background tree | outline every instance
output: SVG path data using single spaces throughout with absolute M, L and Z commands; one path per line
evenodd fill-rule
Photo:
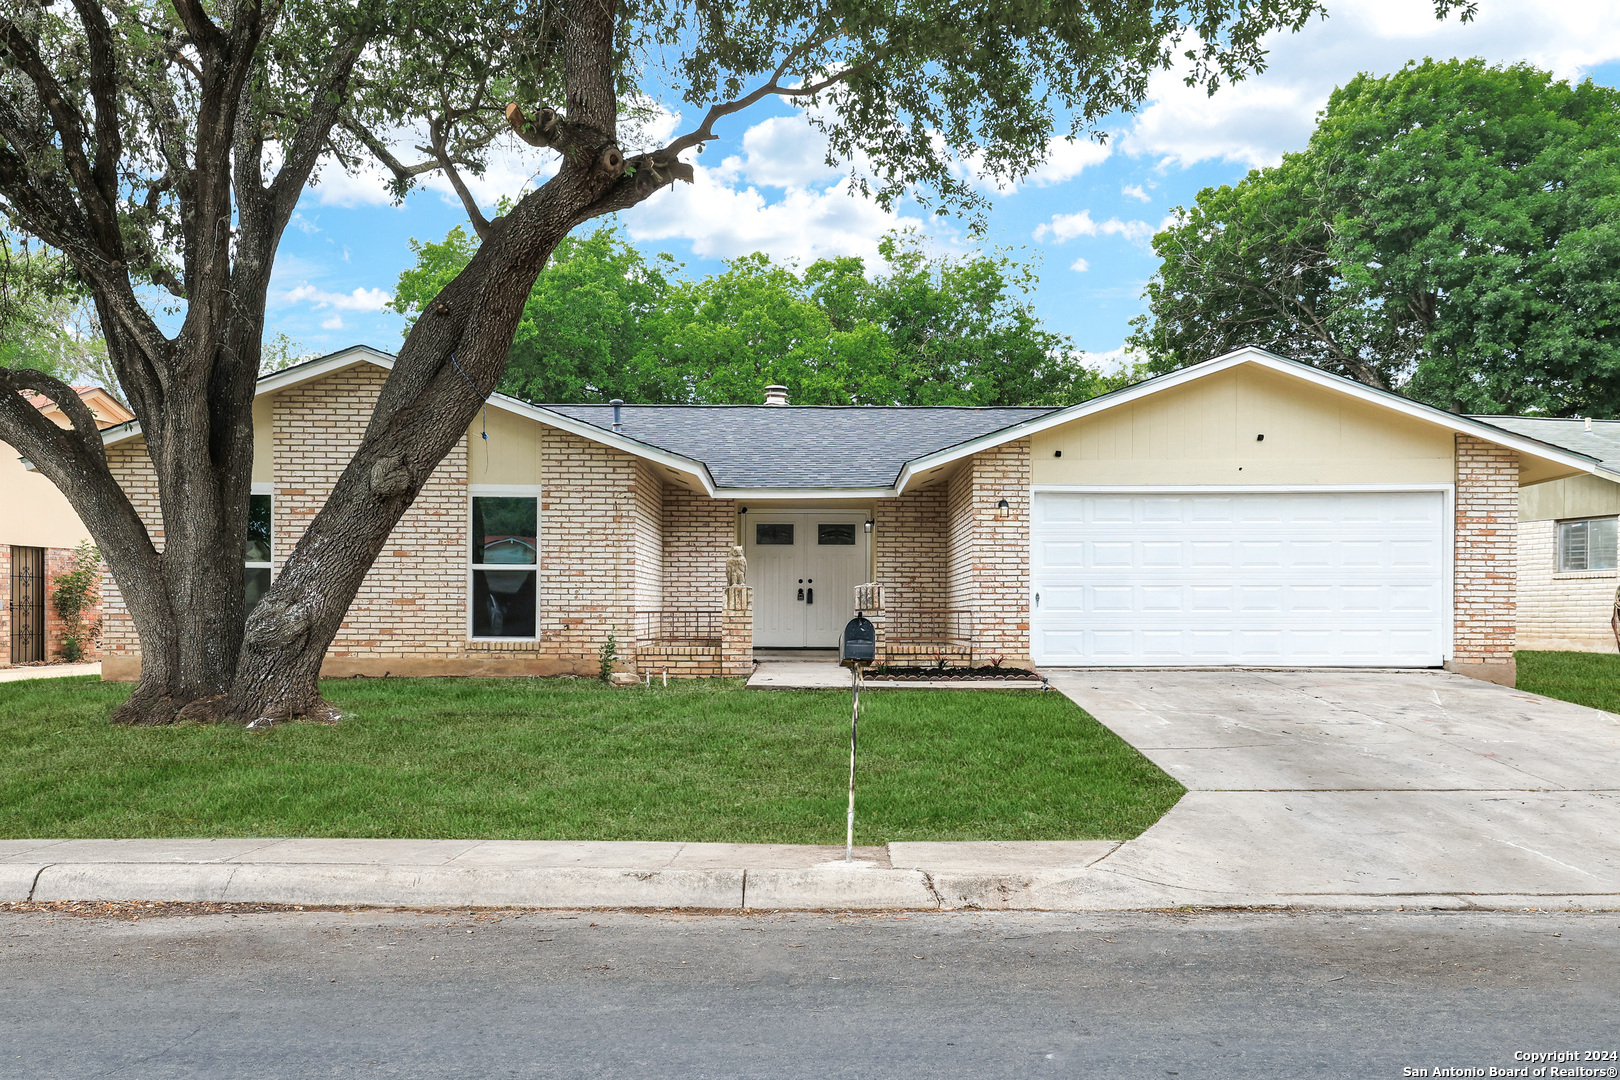
M 59 255 L 19 242 L 0 231 L 0 368 L 34 368 L 70 382 L 98 384 L 117 394 L 116 378 L 106 367 L 106 352 L 94 311 L 66 261 Z
M 245 0 L 209 7 L 198 0 L 8 1 L 0 9 L 0 211 L 14 227 L 60 251 L 94 299 L 110 355 L 155 469 L 164 527 L 161 554 L 111 472 L 93 418 L 63 383 L 36 369 L 0 369 L 0 434 L 61 488 L 106 555 L 141 641 L 142 678 L 117 720 L 252 719 L 323 711 L 316 682 L 325 650 L 387 535 L 499 380 L 533 283 L 556 246 L 578 225 L 639 203 L 692 171 L 680 157 L 715 140 L 715 124 L 771 97 L 805 104 L 838 160 L 872 162 L 857 184 L 885 206 L 908 192 L 932 205 L 973 206 L 979 197 L 955 163 L 973 159 L 992 182 L 1010 183 L 1040 164 L 1060 112 L 1077 132 L 1144 97 L 1148 80 L 1188 40 L 1193 82 L 1212 87 L 1259 64 L 1263 35 L 1318 13 L 1316 0 L 1274 0 L 1250 6 L 1203 0 L 1008 5 L 990 0 L 454 0 Z M 259 366 L 266 292 L 278 243 L 303 190 L 332 156 L 346 164 L 370 155 L 388 168 L 401 195 L 430 171 L 446 174 L 482 244 L 414 324 L 383 387 L 358 450 L 250 619 L 244 617 L 242 559 L 250 491 L 253 389 Z M 525 141 L 554 155 L 555 173 L 490 220 L 469 196 L 463 172 L 476 172 L 503 121 Z M 637 146 L 650 92 L 663 87 L 703 115 L 697 126 L 661 146 Z M 23 388 L 54 398 L 74 423 L 59 430 L 21 400 Z M 181 321 L 172 336 L 154 312 L 167 305 Z
M 1251 343 L 1456 411 L 1615 416 L 1620 397 L 1620 92 L 1587 82 L 1572 86 L 1528 65 L 1492 67 L 1474 60 L 1412 64 L 1391 77 L 1360 76 L 1333 94 L 1307 149 L 1230 187 L 1206 189 L 1180 220 L 1153 239 L 1162 267 L 1147 288 L 1149 312 L 1138 320 L 1129 344 L 1150 357 L 1149 369 L 1169 370 Z
M 758 403 L 767 384 L 783 383 L 796 403 L 1008 405 L 1069 402 L 1089 396 L 1101 385 L 1065 336 L 1045 330 L 1033 308 L 1034 270 L 1003 255 L 928 255 L 923 239 L 909 230 L 888 236 L 879 245 L 888 269 L 869 275 L 864 260 L 854 257 L 819 260 L 801 271 L 759 253 L 732 260 L 721 274 L 685 280 L 667 255 L 649 261 L 609 224 L 585 237 L 562 242 L 530 292 L 499 390 L 535 402 L 601 402 L 615 398 L 644 403 Z M 441 243 L 411 243 L 419 260 L 399 277 L 393 307 L 411 318 L 472 258 L 478 244 L 459 226 Z

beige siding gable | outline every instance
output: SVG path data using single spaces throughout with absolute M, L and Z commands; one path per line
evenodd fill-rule
M 534 420 L 497 408 L 485 407 L 472 423 L 467 436 L 467 481 L 473 485 L 538 485 L 542 483 L 542 454 L 545 426 Z
M 1525 522 L 1613 515 L 1620 514 L 1620 485 L 1590 474 L 1521 487 L 1519 501 L 1519 520 Z
M 1031 438 L 1035 484 L 1164 485 L 1199 484 L 1345 484 L 1450 482 L 1454 476 L 1452 432 L 1269 369 L 1246 364 L 1044 431 Z

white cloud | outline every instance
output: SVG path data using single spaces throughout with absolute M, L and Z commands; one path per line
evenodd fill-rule
M 1121 190 L 1122 195 L 1139 200 L 1145 203 L 1151 202 L 1151 197 L 1144 189 L 1141 185 L 1134 184 L 1130 185 L 1125 185 Z
M 1072 271 L 1082 273 L 1089 271 L 1090 267 L 1089 261 L 1082 257 L 1075 260 L 1068 268 Z
M 1150 238 L 1156 230 L 1146 222 L 1138 220 L 1124 221 L 1116 217 L 1100 222 L 1093 220 L 1088 209 L 1084 209 L 1077 213 L 1053 215 L 1051 221 L 1037 226 L 1032 236 L 1038 241 L 1051 237 L 1056 242 L 1060 243 L 1082 236 L 1117 235 L 1137 243 Z
M 328 330 L 340 330 L 346 328 L 341 315 L 335 315 L 319 323 L 322 328 Z
M 383 310 L 392 299 L 390 294 L 378 288 L 357 288 L 348 294 L 328 292 L 306 283 L 288 290 L 280 299 L 287 304 L 306 302 L 318 309 L 333 308 L 340 310 L 367 312 Z
M 696 167 L 694 184 L 676 184 L 623 215 L 631 238 L 637 241 L 687 240 L 698 257 L 729 258 L 760 250 L 775 258 L 807 261 L 829 256 L 858 255 L 872 262 L 878 259 L 877 244 L 884 232 L 903 224 L 922 225 L 919 220 L 883 211 L 869 200 L 851 196 L 848 179 L 841 179 L 822 190 L 802 187 L 788 188 L 778 201 L 769 201 L 754 187 L 738 188 L 727 182 L 725 172 Z
M 1361 71 L 1388 75 L 1412 59 L 1480 56 L 1494 62 L 1529 61 L 1565 77 L 1575 77 L 1595 65 L 1620 58 L 1620 0 L 1547 3 L 1543 0 L 1494 0 L 1481 4 L 1477 19 L 1465 24 L 1455 17 L 1435 20 L 1432 5 L 1408 0 L 1343 0 L 1330 6 L 1330 19 L 1314 21 L 1300 34 L 1273 34 L 1266 40 L 1270 52 L 1267 71 L 1209 95 L 1183 84 L 1184 68 L 1160 73 L 1150 79 L 1148 101 L 1122 139 L 1121 149 L 1134 156 L 1145 155 L 1185 167 L 1200 161 L 1215 160 L 1259 166 L 1275 163 L 1284 151 L 1303 148 L 1331 91 Z
M 1054 138 L 1049 141 L 1047 158 L 1025 181 L 1039 188 L 1065 182 L 1080 175 L 1084 169 L 1101 164 L 1112 155 L 1112 147 L 1108 144 L 1078 137 L 1073 139 L 1063 138 Z
M 800 188 L 833 181 L 843 170 L 826 165 L 827 142 L 824 135 L 812 127 L 803 113 L 769 118 L 747 129 L 741 139 L 743 156 L 727 156 L 715 171 L 718 178 L 727 183 L 742 179 L 761 185 L 785 188 Z

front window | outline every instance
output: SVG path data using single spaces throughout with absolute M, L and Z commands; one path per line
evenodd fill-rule
M 1557 563 L 1560 572 L 1616 569 L 1617 563 L 1617 517 L 1606 517 L 1558 523 Z
M 250 509 L 245 550 L 245 611 L 250 614 L 269 589 L 272 575 L 272 494 L 251 494 Z
M 535 638 L 537 623 L 538 548 L 538 498 L 529 496 L 474 496 L 471 501 L 471 633 L 474 638 Z

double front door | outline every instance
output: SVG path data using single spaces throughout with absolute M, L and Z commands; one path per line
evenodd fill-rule
M 744 547 L 748 562 L 747 579 L 754 590 L 754 642 L 757 648 L 836 648 L 845 623 L 852 616 L 855 587 L 866 580 L 868 538 L 864 528 L 866 513 L 801 511 L 769 512 L 753 509 L 743 517 Z

